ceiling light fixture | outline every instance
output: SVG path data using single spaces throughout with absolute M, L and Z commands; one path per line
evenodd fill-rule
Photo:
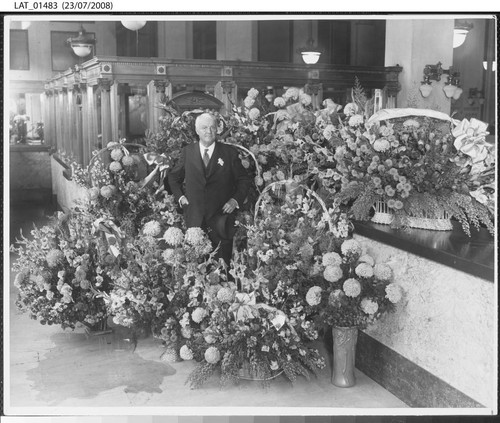
M 77 37 L 71 37 L 66 40 L 66 43 L 70 45 L 75 54 L 80 57 L 85 57 L 92 53 L 92 50 L 96 43 L 96 39 L 90 34 L 86 32 L 82 23 Z

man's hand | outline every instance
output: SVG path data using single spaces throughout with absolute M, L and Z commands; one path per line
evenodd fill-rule
M 237 207 L 238 209 L 238 202 L 233 198 L 232 198 L 228 200 L 223 207 L 222 210 L 225 213 L 232 213 Z
M 182 196 L 179 200 L 179 205 L 182 207 L 187 206 L 189 203 L 188 199 L 184 196 Z

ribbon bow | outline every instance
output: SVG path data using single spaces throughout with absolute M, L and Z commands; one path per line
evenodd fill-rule
M 230 310 L 235 316 L 236 321 L 245 321 L 254 317 L 258 317 L 258 307 L 256 307 L 256 303 L 255 292 L 249 294 L 245 293 L 237 293 L 235 296 L 235 302 L 231 305 Z
M 156 165 L 155 169 L 145 178 L 141 184 L 141 188 L 146 186 L 155 176 L 157 172 L 160 172 L 160 181 L 163 181 L 166 175 L 167 171 L 170 166 L 169 159 L 164 153 L 160 154 L 153 152 L 147 152 L 143 156 L 148 165 Z
M 106 240 L 108 244 L 108 250 L 113 256 L 118 257 L 120 253 L 119 245 L 122 237 L 123 239 L 123 235 L 120 230 L 113 221 L 105 217 L 102 217 L 93 222 L 93 233 L 101 231 L 105 236 Z
M 452 134 L 455 137 L 454 146 L 457 150 L 471 157 L 472 164 L 486 160 L 489 153 L 489 149 L 485 139 L 485 137 L 490 133 L 486 131 L 488 124 L 474 118 L 472 118 L 469 123 L 468 119 L 464 119 L 453 129 Z
M 231 305 L 230 310 L 234 314 L 236 321 L 244 321 L 255 317 L 259 317 L 258 309 L 264 309 L 272 316 L 270 320 L 275 329 L 279 330 L 287 323 L 292 333 L 296 336 L 296 331 L 290 323 L 286 314 L 274 307 L 261 303 L 256 303 L 255 292 L 249 294 L 245 293 L 237 293 L 235 296 L 235 302 Z

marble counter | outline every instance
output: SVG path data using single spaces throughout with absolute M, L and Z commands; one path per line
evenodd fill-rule
M 398 304 L 395 313 L 387 315 L 366 330 L 366 334 L 469 397 L 486 407 L 493 407 L 496 400 L 496 363 L 497 325 L 496 284 L 492 282 L 494 248 L 492 242 L 484 242 L 473 245 L 470 239 L 468 254 L 459 254 L 461 250 L 453 240 L 461 235 L 451 233 L 441 234 L 434 238 L 443 241 L 436 249 L 422 242 L 411 243 L 410 233 L 395 234 L 387 227 L 375 233 L 379 225 L 362 224 L 362 229 L 353 236 L 362 244 L 364 251 L 373 256 L 377 263 L 387 263 L 392 267 L 396 281 L 406 291 L 402 302 Z M 453 249 L 457 250 L 457 254 L 453 254 Z

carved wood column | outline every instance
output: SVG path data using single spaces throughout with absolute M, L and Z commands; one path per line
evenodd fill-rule
M 321 108 L 323 99 L 323 85 L 322 83 L 314 82 L 310 82 L 305 85 L 305 92 L 310 95 L 311 95 L 312 100 L 312 104 L 313 110 L 318 110 Z
M 115 83 L 110 86 L 110 117 L 111 133 L 111 137 L 110 141 L 114 141 L 116 142 L 120 140 L 119 127 L 120 101 L 118 89 L 120 84 Z
M 222 114 L 225 114 L 232 109 L 232 104 L 236 104 L 237 98 L 237 84 L 233 81 L 221 81 L 216 84 L 214 89 L 214 93 L 215 97 L 221 101 L 225 105 L 221 111 Z
M 104 79 L 100 79 L 98 82 L 101 94 L 101 131 L 102 143 L 103 147 L 107 145 L 109 141 L 114 141 L 112 137 L 113 136 L 112 131 L 111 113 L 110 92 L 111 86 L 113 81 Z
M 159 123 L 159 119 L 165 112 L 157 106 L 161 103 L 165 103 L 167 100 L 172 98 L 172 84 L 167 80 L 154 80 L 149 82 L 147 86 L 148 104 L 148 129 L 154 132 L 158 132 L 160 127 Z
M 42 103 L 43 116 L 44 128 L 44 143 L 53 147 L 57 147 L 56 143 L 55 134 L 55 118 L 54 120 L 55 112 L 55 97 L 53 89 L 46 89 L 44 94 L 41 95 Z
M 97 86 L 93 86 L 87 85 L 86 89 L 87 91 L 87 103 L 86 108 L 82 108 L 83 114 L 87 116 L 87 133 L 88 147 L 91 154 L 93 150 L 102 148 L 98 144 L 98 122 L 96 97 L 97 93 Z

